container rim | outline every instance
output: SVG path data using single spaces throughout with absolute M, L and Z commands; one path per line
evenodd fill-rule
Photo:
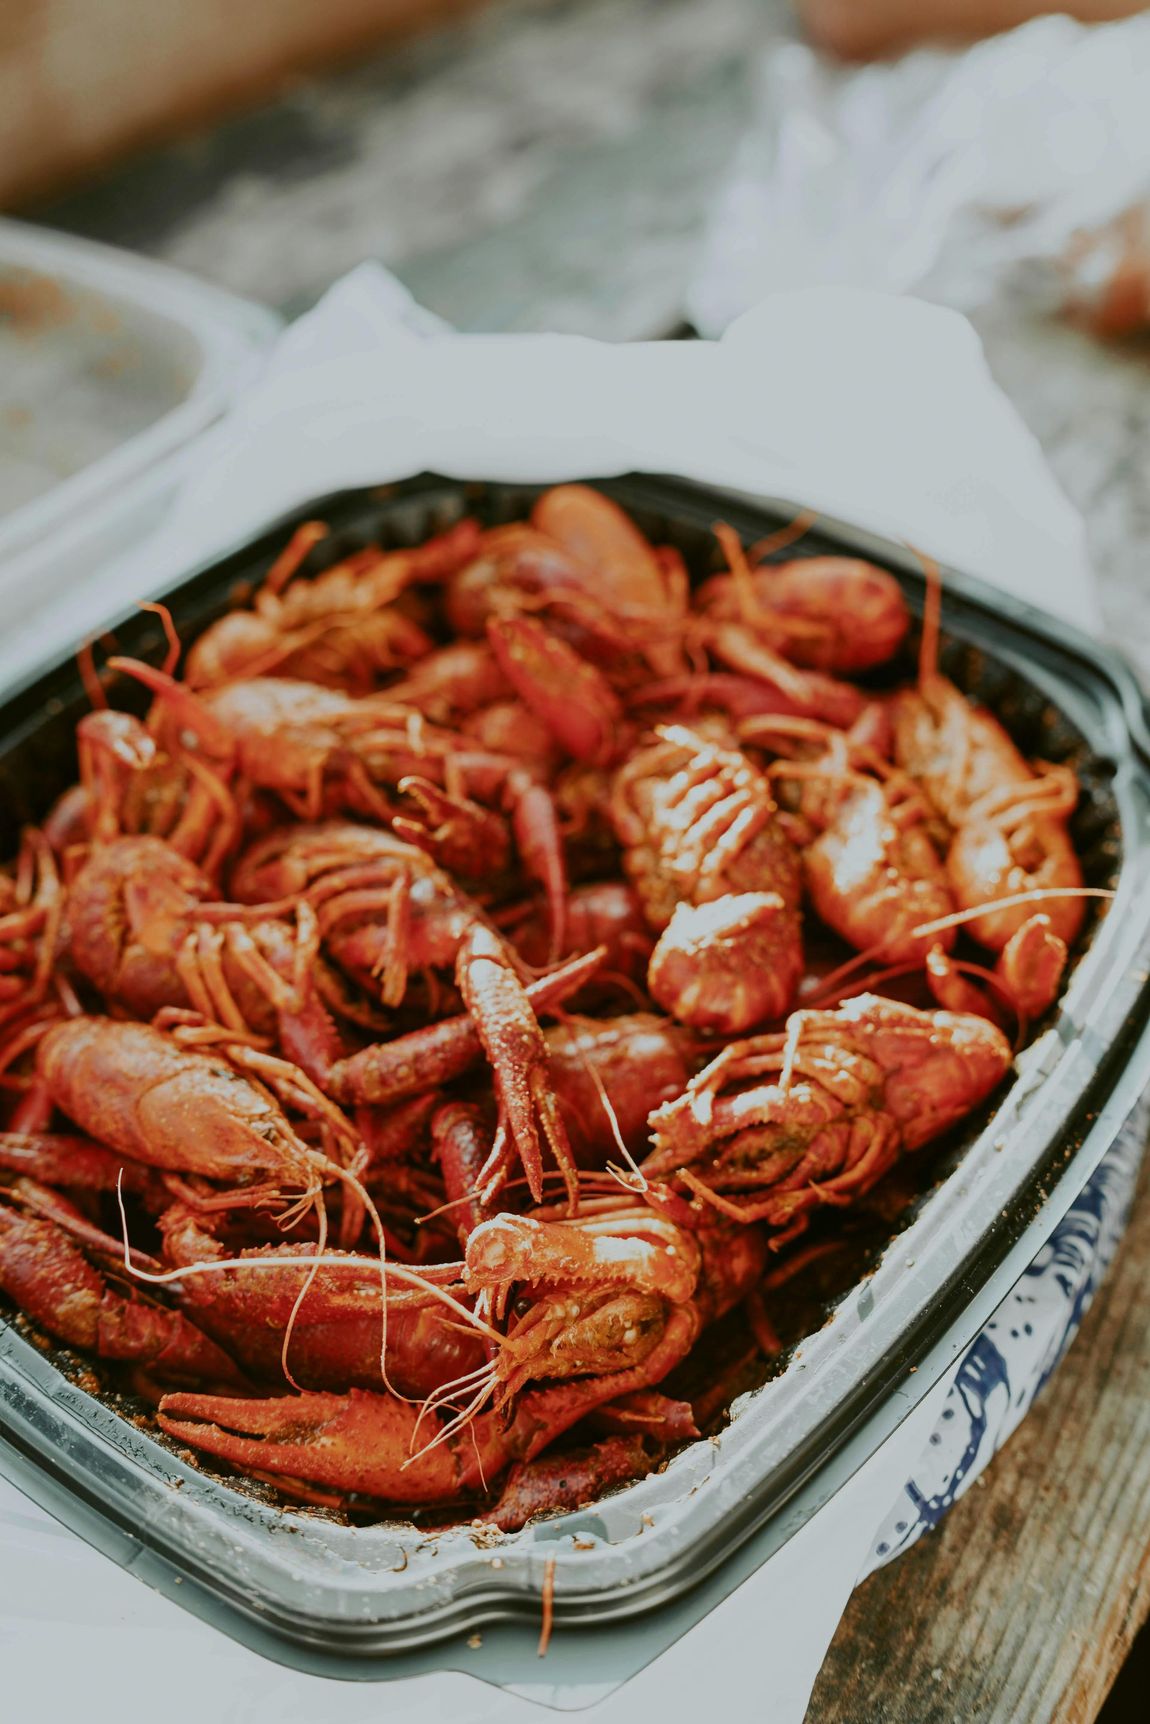
M 1123 830 L 1118 896 L 1089 951 L 1078 962 L 1056 1023 L 1023 1053 L 1019 1074 L 990 1122 L 944 1185 L 984 1183 L 977 1202 L 955 1203 L 954 1239 L 902 1276 L 902 1318 L 876 1337 L 873 1289 L 855 1287 L 848 1303 L 857 1319 L 849 1388 L 766 1478 L 756 1475 L 753 1406 L 772 1384 L 741 1402 L 710 1467 L 674 1459 L 665 1476 L 718 1512 L 638 1525 L 621 1575 L 565 1545 L 596 1517 L 587 1510 L 536 1524 L 488 1549 L 438 1539 L 424 1566 L 419 1560 L 406 1591 L 422 1591 L 422 1604 L 384 1620 L 377 1613 L 384 1591 L 361 1589 L 354 1609 L 348 1602 L 347 1543 L 290 1510 L 273 1512 L 281 1522 L 304 1522 L 310 1545 L 342 1546 L 306 1610 L 283 1591 L 253 1596 L 231 1583 L 203 1533 L 225 1499 L 244 1501 L 149 1439 L 139 1439 L 181 1513 L 121 1516 L 119 1524 L 153 1553 L 290 1646 L 292 1661 L 339 1655 L 403 1657 L 467 1627 L 537 1615 L 539 1586 L 547 1557 L 557 1558 L 556 1622 L 595 1625 L 632 1618 L 700 1587 L 743 1546 L 771 1555 L 912 1410 L 1023 1267 L 1108 1148 L 1104 1133 L 1150 1077 L 1150 779 L 1146 713 L 1137 684 L 1119 658 L 1068 626 L 953 570 L 945 570 L 944 630 L 959 639 L 972 639 L 1056 701 L 1095 702 L 1095 753 L 1101 742 L 1112 768 Z M 195 577 L 213 570 L 223 584 L 240 565 L 270 554 L 290 525 L 322 508 L 329 519 L 339 510 L 441 495 L 464 501 L 479 490 L 530 497 L 543 485 L 473 487 L 428 475 L 379 490 L 318 498 L 223 559 L 212 559 L 170 589 L 183 592 Z M 716 505 L 748 539 L 777 524 L 770 506 L 661 476 L 590 481 L 626 506 L 659 509 L 672 519 L 714 520 Z M 2 1428 L 28 1457 L 41 1431 L 43 1386 L 0 1333 L 0 1381 L 21 1377 L 29 1400 Z M 903 548 L 838 525 L 820 535 L 899 570 L 914 604 L 923 577 Z M 1021 1172 L 994 1145 L 1010 1129 L 1018 1142 L 1036 1141 Z M 621 1504 L 644 1504 L 646 1479 L 607 1500 L 596 1511 L 618 1516 Z M 53 1415 L 84 1425 L 85 1411 L 58 1395 Z M 22 682 L 21 706 L 34 694 L 35 679 Z M 183 1549 L 175 1549 L 175 1519 L 182 1521 Z M 231 1527 L 243 1512 L 224 1503 Z
M 0 265 L 55 277 L 60 283 L 125 304 L 181 328 L 193 340 L 199 363 L 185 396 L 142 430 L 0 520 L 0 567 L 76 519 L 86 508 L 99 510 L 104 498 L 114 505 L 123 487 L 191 441 L 217 417 L 251 373 L 258 356 L 283 326 L 274 311 L 156 261 L 55 230 L 2 217 L 0 221 Z

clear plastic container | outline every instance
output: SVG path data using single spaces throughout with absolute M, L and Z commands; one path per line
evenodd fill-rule
M 0 682 L 23 661 L 34 641 L 36 612 L 82 572 L 135 541 L 158 521 L 181 468 L 181 453 L 220 415 L 254 374 L 281 324 L 274 313 L 159 264 L 54 232 L 0 219 L 0 611 L 7 625 L 0 646 Z

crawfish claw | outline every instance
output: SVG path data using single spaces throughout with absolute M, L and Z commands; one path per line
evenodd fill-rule
M 409 1461 L 416 1442 L 417 1406 L 391 1397 L 353 1389 L 346 1394 L 310 1393 L 259 1400 L 181 1393 L 164 1396 L 156 1418 L 166 1434 L 236 1465 L 400 1502 L 424 1502 L 453 1495 L 458 1487 L 458 1471 L 452 1451 L 442 1446 Z
M 500 1113 L 513 1140 L 535 1202 L 543 1201 L 542 1132 L 563 1175 L 573 1208 L 578 1200 L 574 1161 L 556 1097 L 551 1086 L 548 1050 L 530 1001 L 497 935 L 481 924 L 475 924 L 461 945 L 456 968 L 457 982 L 493 1069 Z

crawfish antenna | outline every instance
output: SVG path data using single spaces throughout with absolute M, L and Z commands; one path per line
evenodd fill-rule
M 95 665 L 93 638 L 87 638 L 77 651 L 76 658 L 78 671 L 91 708 L 95 711 L 106 710 L 108 706 L 107 695 L 103 683 Z
M 309 521 L 301 524 L 293 534 L 288 544 L 274 561 L 264 581 L 262 593 L 273 596 L 278 595 L 298 571 L 303 561 L 313 546 L 328 535 L 329 529 L 325 523 L 318 521 Z
M 140 604 L 140 610 L 159 616 L 162 625 L 168 649 L 162 667 L 164 674 L 170 677 L 174 676 L 182 650 L 181 645 L 170 611 L 166 605 L 156 601 L 145 601 Z
M 765 611 L 757 599 L 752 572 L 741 540 L 738 535 L 727 523 L 720 521 L 714 524 L 713 530 L 718 540 L 738 597 L 739 608 L 745 620 L 752 622 Z
M 941 570 L 936 560 L 905 540 L 912 553 L 922 565 L 926 587 L 924 602 L 919 659 L 919 684 L 922 689 L 937 676 L 942 592 Z
M 914 938 L 925 938 L 955 927 L 959 927 L 983 915 L 1052 900 L 1075 898 L 1089 898 L 1110 901 L 1117 896 L 1113 889 L 1086 887 L 1053 887 L 1049 888 L 1033 888 L 986 901 L 918 925 L 909 931 Z
M 304 1302 L 316 1278 L 326 1248 L 328 1227 L 327 1212 L 321 1188 L 314 1198 L 318 1224 L 316 1248 L 305 1277 L 293 1304 L 284 1330 L 281 1349 L 281 1364 L 285 1377 L 292 1388 L 300 1392 L 301 1386 L 292 1374 L 289 1364 L 289 1353 L 297 1318 Z
M 816 510 L 807 509 L 802 511 L 788 524 L 750 546 L 749 556 L 759 565 L 800 539 L 813 527 L 818 518 Z

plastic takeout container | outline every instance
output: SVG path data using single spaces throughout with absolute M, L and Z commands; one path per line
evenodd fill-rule
M 180 469 L 180 453 L 223 412 L 253 375 L 281 323 L 274 313 L 161 264 L 30 225 L 0 219 L 0 606 L 23 625 L 0 642 L 0 680 L 33 651 L 36 610 L 107 556 L 131 543 L 157 522 Z
M 919 1200 L 875 1267 L 770 1382 L 739 1401 L 721 1435 L 686 1446 L 662 1471 L 582 1509 L 501 1537 L 466 1525 L 428 1534 L 402 1522 L 350 1527 L 316 1512 L 275 1506 L 185 1456 L 76 1385 L 10 1325 L 0 1324 L 0 1465 L 70 1525 L 226 1631 L 291 1664 L 365 1677 L 389 1676 L 453 1663 L 511 1686 L 525 1669 L 522 1623 L 536 1631 L 545 1565 L 554 1557 L 556 1628 L 596 1626 L 596 1670 L 650 1656 L 782 1544 L 862 1462 L 955 1359 L 1023 1269 L 1100 1160 L 1150 1076 L 1150 740 L 1137 687 L 1119 660 L 1074 631 L 952 570 L 945 573 L 943 669 L 1000 713 L 1028 754 L 1073 762 L 1083 786 L 1073 831 L 1089 883 L 1114 888 L 1107 914 L 1092 913 L 1060 1004 L 993 1102 L 936 1153 L 937 1184 Z M 11 852 L 21 820 L 37 817 L 75 774 L 73 726 L 87 704 L 71 662 L 36 673 L 0 707 L 1 840 Z M 489 523 L 523 515 L 540 488 L 425 478 L 321 500 L 308 509 L 338 530 L 324 552 L 333 557 L 369 539 L 412 544 L 470 511 Z M 696 573 L 705 573 L 715 552 L 711 524 L 722 515 L 749 541 L 779 526 L 776 514 L 671 479 L 637 477 L 600 483 L 656 541 L 676 543 Z M 302 512 L 176 587 L 167 599 L 185 641 L 259 580 Z M 891 566 L 920 610 L 922 576 L 900 548 L 838 529 L 809 533 L 796 552 L 859 551 Z M 155 617 L 135 613 L 114 623 L 121 650 L 158 660 L 164 648 Z M 574 1657 L 582 1636 L 558 1634 L 551 1658 Z M 464 1637 L 482 1626 L 483 1650 L 464 1650 Z M 141 692 L 125 687 L 115 700 L 129 706 Z

